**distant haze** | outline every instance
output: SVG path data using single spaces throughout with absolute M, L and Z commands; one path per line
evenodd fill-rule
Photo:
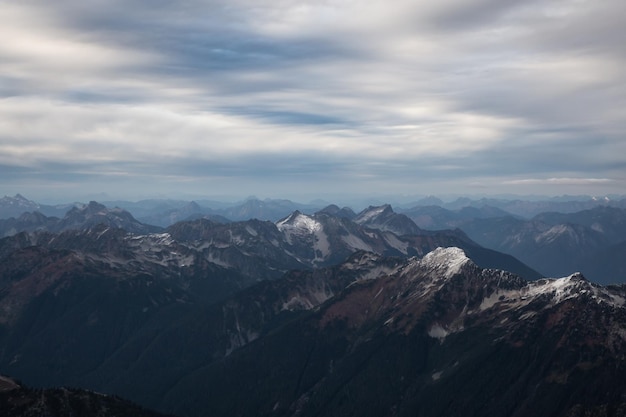
M 198 1 L 171 2 L 138 0 L 97 2 L 30 0 L 4 3 L 0 11 L 2 41 L 0 45 L 0 195 L 20 193 L 33 200 L 136 199 L 155 197 L 238 199 L 250 195 L 301 200 L 321 198 L 336 202 L 340 196 L 459 194 L 484 195 L 502 194 L 587 195 L 623 194 L 626 187 L 626 33 L 624 1 L 535 0 L 524 2 L 501 0 L 446 0 L 441 2 L 383 1 Z

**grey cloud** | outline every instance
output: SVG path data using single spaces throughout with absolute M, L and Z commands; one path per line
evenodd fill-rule
M 174 182 L 221 178 L 230 182 L 262 182 L 279 189 L 290 177 L 307 183 L 313 188 L 340 186 L 363 189 L 409 186 L 423 180 L 448 185 L 474 178 L 506 178 L 567 177 L 595 178 L 616 177 L 625 164 L 622 136 L 625 129 L 623 103 L 626 96 L 623 71 L 616 70 L 625 58 L 626 32 L 621 21 L 623 2 L 612 0 L 585 3 L 534 1 L 457 0 L 434 4 L 398 3 L 398 22 L 380 22 L 364 15 L 373 11 L 363 4 L 363 17 L 339 9 L 337 19 L 316 30 L 316 18 L 305 28 L 283 22 L 293 2 L 145 1 L 46 2 L 30 0 L 23 3 L 51 19 L 69 37 L 127 53 L 147 53 L 151 59 L 123 61 L 118 65 L 79 72 L 81 79 L 66 80 L 43 69 L 20 77 L 0 71 L 0 95 L 33 97 L 29 118 L 42 113 L 41 121 L 59 129 L 37 139 L 44 143 L 72 141 L 66 147 L 77 156 L 102 154 L 102 161 L 66 164 L 41 159 L 29 169 L 4 167 L 5 179 L 38 178 L 70 183 L 90 180 L 101 185 L 109 178 Z M 78 118 L 73 123 L 55 123 L 44 116 L 51 103 L 93 109 L 58 111 L 59 117 Z M 214 156 L 204 142 L 220 144 L 236 140 L 241 153 Z M 17 135 L 16 122 L 0 128 L 2 140 Z M 150 154 L 149 138 L 158 146 L 171 154 Z M 11 141 L 19 148 L 27 142 L 21 137 Z M 159 108 L 172 119 L 161 121 Z M 178 140 L 190 148 L 169 146 Z M 325 5 L 301 3 L 314 10 Z
M 249 106 L 251 107 L 226 107 L 222 109 L 225 113 L 240 115 L 255 118 L 277 124 L 296 125 L 324 125 L 347 126 L 353 126 L 353 123 L 331 114 L 320 114 L 281 110 L 273 110 Z
M 439 4 L 439 8 L 430 17 L 429 22 L 433 28 L 442 31 L 463 31 L 482 27 L 493 24 L 517 9 L 531 6 L 535 2 L 531 1 L 521 2 L 513 0 L 486 0 L 464 1 L 453 1 L 443 2 Z

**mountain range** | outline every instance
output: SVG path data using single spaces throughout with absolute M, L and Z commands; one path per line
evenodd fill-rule
M 537 253 L 556 262 L 563 252 L 582 260 L 590 253 L 611 274 L 613 258 L 623 258 L 623 209 L 605 206 L 571 213 L 544 213 L 527 220 L 490 207 L 435 211 L 444 222 L 448 211 L 456 228 L 430 231 L 419 225 L 419 206 L 399 214 L 389 205 L 370 206 L 359 212 L 333 205 L 309 213 L 296 209 L 275 220 L 206 218 L 211 212 L 163 227 L 145 224 L 125 210 L 92 202 L 72 205 L 61 218 L 34 211 L 0 222 L 0 301 L 0 373 L 26 381 L 30 389 L 1 376 L 0 405 L 28 404 L 27 411 L 11 411 L 11 415 L 36 415 L 46 406 L 66 410 L 91 404 L 96 416 L 112 395 L 127 398 L 143 407 L 178 416 L 327 416 L 336 415 L 409 416 L 626 416 L 626 285 L 601 285 L 572 270 L 558 278 L 547 278 L 513 256 L 487 247 L 499 245 L 510 252 Z M 120 407 L 151 413 L 121 401 Z
M 452 210 L 437 206 L 418 206 L 395 213 L 390 205 L 370 206 L 358 214 L 348 207 L 341 208 L 331 205 L 307 215 L 327 215 L 352 221 L 364 227 L 398 235 L 413 234 L 424 234 L 426 230 L 461 230 L 469 238 L 484 247 L 514 256 L 545 276 L 562 276 L 578 270 L 592 281 L 604 284 L 626 282 L 626 257 L 621 256 L 626 239 L 626 209 L 617 207 L 623 200 L 595 200 L 573 201 L 574 207 L 596 204 L 593 208 L 575 212 L 544 212 L 529 219 L 511 214 L 498 207 L 486 205 L 477 206 L 479 202 L 505 205 L 501 200 L 459 200 L 453 204 L 470 204 L 461 208 Z M 285 214 L 279 220 L 299 210 L 286 211 L 302 205 L 284 200 L 259 200 L 252 198 L 238 206 L 220 206 L 216 209 L 207 209 L 194 202 L 187 203 L 165 200 L 139 202 L 133 205 L 134 209 L 153 207 L 155 211 L 150 215 L 140 210 L 144 217 L 141 221 L 125 210 L 118 208 L 109 209 L 98 203 L 81 204 L 75 203 L 64 217 L 48 217 L 39 211 L 23 213 L 16 218 L 0 219 L 0 236 L 9 236 L 22 231 L 44 230 L 53 232 L 86 227 L 103 222 L 113 227 L 121 227 L 128 231 L 141 234 L 163 230 L 182 219 L 189 220 L 207 219 L 214 223 L 224 224 L 234 221 L 221 214 L 232 215 L 246 219 L 255 218 L 263 219 L 276 218 L 278 214 Z M 12 207 L 43 207 L 19 195 L 13 198 L 4 197 L 2 201 Z M 565 201 L 527 202 L 538 207 L 561 207 Z M 376 212 L 375 224 L 367 219 Z M 512 201 L 514 207 L 522 205 L 522 201 Z M 434 202 L 438 200 L 429 199 L 425 202 Z
M 438 248 L 419 258 L 386 257 L 361 250 L 337 266 L 289 272 L 279 279 L 262 281 L 210 303 L 195 289 L 185 292 L 185 286 L 172 287 L 171 278 L 152 274 L 130 277 L 96 273 L 98 269 L 62 272 L 38 286 L 28 276 L 14 277 L 11 288 L 27 286 L 38 294 L 12 316 L 3 301 L 1 368 L 41 386 L 72 385 L 124 396 L 144 406 L 181 416 L 222 415 L 248 416 L 269 415 L 418 415 L 569 416 L 578 415 L 621 416 L 626 409 L 624 373 L 626 340 L 626 286 L 603 287 L 589 282 L 580 275 L 528 281 L 503 270 L 479 268 L 460 248 Z M 69 261 L 60 257 L 53 270 Z M 15 292 L 8 299 L 20 299 Z

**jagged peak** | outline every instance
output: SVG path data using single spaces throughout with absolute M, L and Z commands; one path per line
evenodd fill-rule
M 302 213 L 298 210 L 296 210 L 290 215 L 284 219 L 277 222 L 276 225 L 279 230 L 283 231 L 286 229 L 296 229 L 305 230 L 312 233 L 321 229 L 322 227 L 321 223 L 320 223 L 312 217 L 306 215 Z
M 439 247 L 424 256 L 419 262 L 419 266 L 435 271 L 445 277 L 451 277 L 461 272 L 463 266 L 469 263 L 474 263 L 466 255 L 464 251 L 457 247 Z
M 524 308 L 539 299 L 545 300 L 544 309 L 572 299 L 585 299 L 592 300 L 597 303 L 619 308 L 626 306 L 626 297 L 623 291 L 613 289 L 589 282 L 581 273 L 577 272 L 568 276 L 559 278 L 545 278 L 534 281 L 528 282 L 522 288 L 506 289 L 501 288 L 482 301 L 481 310 L 500 304 L 506 309 Z
M 392 208 L 389 204 L 385 204 L 380 206 L 370 206 L 362 211 L 358 214 L 355 220 L 358 223 L 364 223 L 369 221 L 384 214 L 394 213 Z
M 301 214 L 303 214 L 298 210 L 296 210 L 284 218 L 280 220 L 279 219 L 276 223 L 277 226 L 285 224 L 288 224 L 292 222 Z
M 580 272 L 577 272 L 568 276 L 559 278 L 547 278 L 531 282 L 528 285 L 528 294 L 532 295 L 551 294 L 555 300 L 557 302 L 589 292 L 594 292 L 594 285 L 589 282 Z
M 23 206 L 34 207 L 39 207 L 39 204 L 38 204 L 33 201 L 29 200 L 20 194 L 19 193 L 12 197 L 6 195 L 0 199 L 0 201 L 4 204 Z

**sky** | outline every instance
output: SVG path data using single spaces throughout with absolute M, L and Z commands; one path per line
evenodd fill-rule
M 375 0 L 270 0 L 123 0 L 24 0 L 0 4 L 0 184 L 0 195 L 22 194 L 31 199 L 76 199 L 93 194 L 116 198 L 248 196 L 309 199 L 346 195 L 537 194 L 626 194 L 626 3 L 622 0 L 444 0 L 437 1 Z

